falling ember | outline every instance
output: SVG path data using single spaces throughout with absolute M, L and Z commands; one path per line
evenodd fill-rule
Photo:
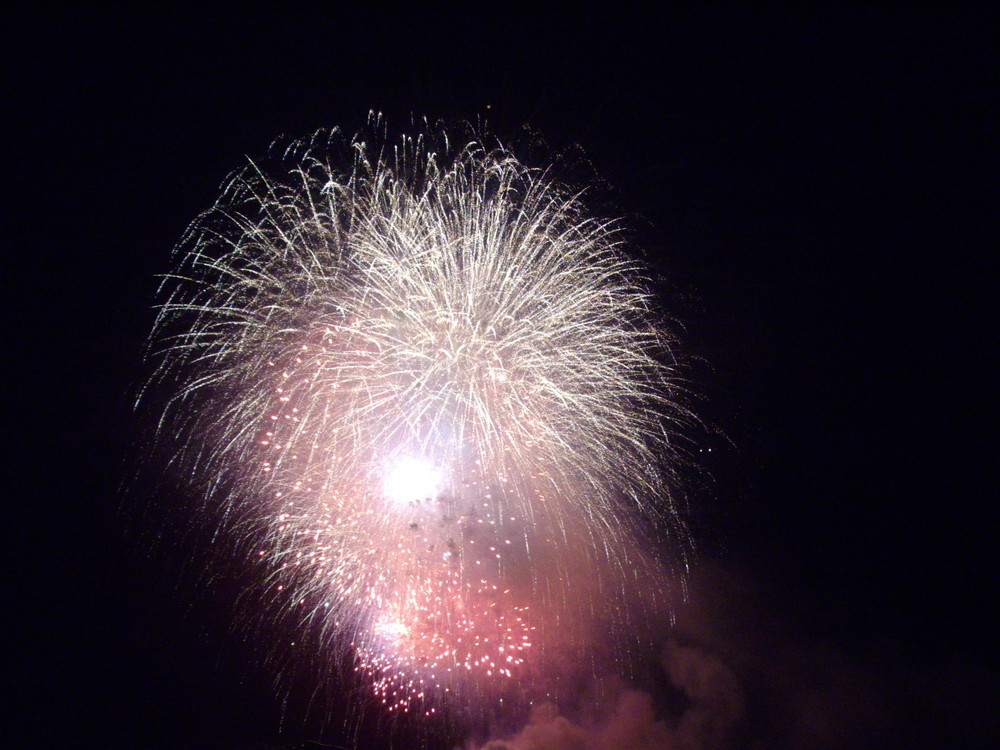
M 641 579 L 646 559 L 637 531 L 643 519 L 663 522 L 683 537 L 670 490 L 672 437 L 686 413 L 676 404 L 671 352 L 640 265 L 626 253 L 617 223 L 591 218 L 577 196 L 544 172 L 527 168 L 499 145 L 490 151 L 471 136 L 458 146 L 432 131 L 390 145 L 376 123 L 369 140 L 324 133 L 289 145 L 281 156 L 234 174 L 216 205 L 193 223 L 178 247 L 176 269 L 162 282 L 162 304 L 149 349 L 157 370 L 138 403 L 167 390 L 159 436 L 205 500 L 206 513 L 262 573 L 256 595 L 263 618 L 294 608 L 299 627 L 318 627 L 329 644 L 350 649 L 355 667 L 386 712 L 433 714 L 450 705 L 483 702 L 536 677 L 561 646 L 594 626 L 624 617 L 629 590 L 663 588 L 661 579 Z

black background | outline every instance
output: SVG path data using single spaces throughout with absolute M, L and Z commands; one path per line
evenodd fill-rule
M 222 178 L 282 134 L 301 136 L 325 126 L 360 129 L 370 109 L 383 111 L 392 127 L 404 128 L 411 115 L 450 119 L 485 117 L 500 137 L 512 137 L 528 122 L 557 151 L 580 145 L 631 217 L 655 268 L 666 277 L 664 305 L 684 326 L 684 347 L 696 362 L 704 416 L 728 435 L 705 461 L 716 481 L 711 493 L 698 493 L 690 516 L 705 558 L 725 560 L 761 583 L 772 606 L 804 632 L 848 654 L 889 650 L 917 670 L 925 659 L 971 663 L 997 675 L 996 620 L 986 613 L 998 590 L 996 493 L 992 481 L 995 334 L 990 273 L 995 273 L 991 149 L 995 128 L 996 25 L 980 13 L 851 11 L 811 16 L 725 12 L 537 15 L 501 10 L 468 17 L 340 10 L 321 16 L 283 12 L 249 17 L 208 12 L 45 13 L 7 20 L 2 35 L 6 122 L 3 254 L 6 312 L 7 427 L 8 615 L 17 627 L 10 642 L 13 736 L 26 746 L 238 747 L 273 737 L 280 717 L 264 674 L 232 666 L 217 636 L 225 616 L 173 589 L 171 572 L 138 550 L 123 529 L 118 491 L 134 430 L 127 393 L 141 374 L 140 348 L 151 323 L 155 281 L 186 224 L 213 201 Z

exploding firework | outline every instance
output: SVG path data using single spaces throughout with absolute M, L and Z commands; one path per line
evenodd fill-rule
M 469 703 L 541 681 L 566 648 L 592 641 L 596 623 L 623 623 L 630 589 L 659 590 L 663 581 L 651 581 L 639 533 L 644 519 L 676 523 L 670 480 L 671 440 L 684 413 L 677 404 L 670 341 L 660 323 L 641 267 L 625 250 L 619 225 L 590 216 L 577 195 L 547 172 L 526 167 L 508 151 L 469 136 L 458 142 L 431 128 L 392 143 L 375 126 L 367 139 L 322 132 L 232 176 L 215 206 L 193 222 L 177 249 L 175 270 L 162 283 L 162 304 L 149 349 L 156 369 L 139 403 L 166 392 L 157 434 L 224 537 L 260 572 L 260 588 L 250 595 L 265 617 L 287 616 L 302 629 L 318 630 L 330 650 L 348 651 L 372 698 L 392 712 L 433 714 L 450 703 Z

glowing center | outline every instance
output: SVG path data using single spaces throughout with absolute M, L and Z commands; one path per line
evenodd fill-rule
M 397 461 L 388 469 L 384 482 L 384 491 L 386 498 L 397 504 L 403 504 L 434 497 L 440 492 L 442 480 L 441 472 L 426 460 L 413 458 L 404 458 Z
M 399 639 L 408 634 L 409 630 L 408 626 L 400 622 L 383 620 L 376 623 L 375 627 L 375 631 L 384 635 Z

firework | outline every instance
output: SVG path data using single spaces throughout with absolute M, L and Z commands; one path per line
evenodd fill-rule
M 157 366 L 146 392 L 168 393 L 158 431 L 212 519 L 262 573 L 255 599 L 263 612 L 289 612 L 302 628 L 319 628 L 325 643 L 349 649 L 374 698 L 390 711 L 434 713 L 449 700 L 476 700 L 533 680 L 567 643 L 583 643 L 594 622 L 622 616 L 621 592 L 642 566 L 636 518 L 674 514 L 669 485 L 670 436 L 683 413 L 675 402 L 670 342 L 656 314 L 641 266 L 626 252 L 618 223 L 589 216 L 579 196 L 544 171 L 528 168 L 502 147 L 469 136 L 456 143 L 426 126 L 423 133 L 391 142 L 374 127 L 367 139 L 322 132 L 230 177 L 217 204 L 193 223 L 177 248 L 175 271 L 165 278 L 149 355 Z

